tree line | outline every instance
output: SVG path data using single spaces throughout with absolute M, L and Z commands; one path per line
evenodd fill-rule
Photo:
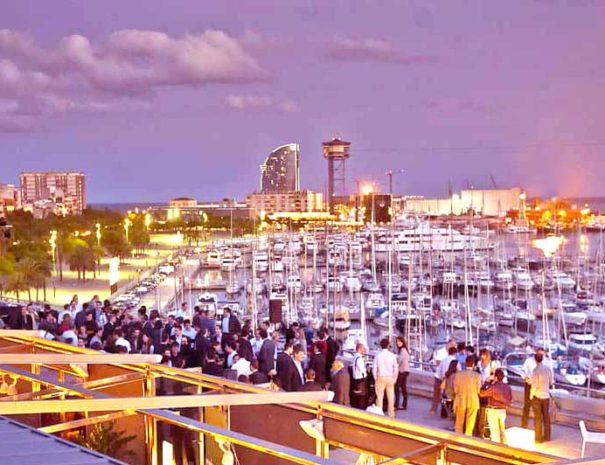
M 35 219 L 30 212 L 17 211 L 9 214 L 5 219 L 12 227 L 9 234 L 0 234 L 0 296 L 4 293 L 14 293 L 18 299 L 21 294 L 26 292 L 30 301 L 34 295 L 37 301 L 41 292 L 46 301 L 46 288 L 54 269 L 58 279 L 62 282 L 64 265 L 77 272 L 78 280 L 85 281 L 91 273 L 94 279 L 99 271 L 102 256 L 111 256 L 123 259 L 135 254 L 142 254 L 150 243 L 150 237 L 142 214 L 132 212 L 129 216 L 128 233 L 124 225 L 124 219 L 120 213 L 102 210 L 86 209 L 81 216 L 60 217 L 52 215 L 44 219 Z

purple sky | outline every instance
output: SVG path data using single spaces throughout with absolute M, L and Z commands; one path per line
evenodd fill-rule
M 338 135 L 352 142 L 352 156 L 347 166 L 350 189 L 356 179 L 372 179 L 386 187 L 386 169 L 407 169 L 395 182 L 397 192 L 431 195 L 446 194 L 449 178 L 455 188 L 491 186 L 490 173 L 499 185 L 522 185 L 535 195 L 605 195 L 602 178 L 605 171 L 605 53 L 605 2 L 597 0 L 485 1 L 374 0 L 370 1 L 105 0 L 101 1 L 52 0 L 52 11 L 34 0 L 2 0 L 0 23 L 0 182 L 15 182 L 21 170 L 72 169 L 89 173 L 89 199 L 94 202 L 165 200 L 182 194 L 204 199 L 244 195 L 258 187 L 258 166 L 273 147 L 290 142 L 300 143 L 302 186 L 324 191 L 327 169 L 321 153 L 321 141 Z

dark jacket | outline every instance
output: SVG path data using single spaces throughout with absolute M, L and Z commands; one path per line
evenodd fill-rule
M 326 340 L 327 349 L 326 358 L 326 369 L 329 376 L 332 365 L 335 360 L 338 353 L 338 348 L 339 350 L 338 344 L 330 335 Z
M 238 339 L 238 354 L 245 359 L 250 362 L 253 360 L 254 356 L 252 347 L 250 341 L 246 338 L 242 337 Z
M 334 402 L 341 405 L 350 406 L 350 376 L 347 369 L 343 368 L 332 376 L 331 386 L 330 388 L 335 394 L 333 401 Z
M 277 375 L 281 381 L 281 385 L 282 389 L 289 392 L 294 390 L 292 385 L 294 376 L 296 371 L 292 357 L 288 354 L 284 352 L 280 352 L 277 356 L 276 363 L 276 367 Z
M 269 380 L 268 376 L 264 373 L 260 371 L 256 371 L 256 372 L 250 374 L 249 377 L 250 382 L 255 385 L 268 383 L 270 381 Z
M 507 409 L 512 403 L 512 391 L 510 386 L 500 381 L 496 381 L 480 391 L 480 397 L 488 399 L 488 407 L 492 408 Z
M 270 339 L 265 339 L 260 349 L 257 357 L 259 364 L 259 371 L 268 374 L 270 370 L 275 369 L 275 342 Z
M 309 368 L 313 369 L 316 373 L 315 382 L 321 386 L 325 386 L 327 379 L 327 368 L 326 355 L 322 353 L 317 353 L 312 356 Z
M 230 335 L 239 334 L 241 333 L 241 325 L 237 317 L 233 315 L 230 315 L 229 318 L 228 326 L 229 332 Z
M 297 390 L 299 391 L 321 391 L 324 387 L 318 383 L 314 381 L 308 381 Z

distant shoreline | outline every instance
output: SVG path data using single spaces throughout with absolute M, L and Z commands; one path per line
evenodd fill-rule
M 168 201 L 164 202 L 149 202 L 101 203 L 89 203 L 89 207 L 100 210 L 107 210 L 121 213 L 125 213 L 136 208 L 143 209 L 151 207 L 166 206 Z M 560 198 L 578 206 L 582 206 L 586 204 L 595 212 L 605 212 L 605 197 L 578 197 L 574 198 Z

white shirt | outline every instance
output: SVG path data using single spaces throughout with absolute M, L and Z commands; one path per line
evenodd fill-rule
M 353 378 L 357 380 L 367 378 L 367 370 L 365 362 L 364 357 L 358 353 L 356 353 L 354 358 L 352 370 Z
M 497 361 L 491 359 L 485 368 L 482 364 L 481 359 L 477 365 L 481 379 L 482 384 L 483 383 L 487 382 L 495 371 L 500 365 Z
M 456 356 L 451 356 L 449 355 L 444 358 L 441 361 L 438 366 L 435 374 L 435 378 L 443 380 L 451 362 L 452 361 L 457 360 Z M 459 363 L 456 370 L 461 371 L 461 367 Z
M 194 342 L 197 333 L 193 327 L 191 327 L 188 329 L 185 327 L 183 327 L 182 331 L 182 335 L 186 336 L 192 344 Z
M 251 342 L 251 344 L 254 356 L 256 357 L 258 354 L 261 348 L 264 341 L 265 340 L 261 338 L 261 339 L 254 338 Z
M 235 363 L 230 367 L 235 370 L 236 370 L 238 378 L 240 375 L 248 376 L 251 374 L 250 362 L 246 360 L 246 359 L 242 357 Z
M 537 365 L 536 361 L 534 356 L 529 356 L 525 361 L 522 366 L 521 371 L 524 379 L 531 378 L 533 373 Z M 554 375 L 552 364 L 550 359 L 545 357 L 542 363 L 549 368 L 552 373 L 553 371 L 553 379 Z
M 121 337 L 117 339 L 115 343 L 116 346 L 122 346 L 127 348 L 127 352 L 130 353 L 131 351 L 131 345 L 129 341 L 122 337 Z
M 62 336 L 62 337 L 65 342 L 66 340 L 71 338 L 72 342 L 71 341 L 71 345 L 77 347 L 78 345 L 78 338 L 76 334 L 72 329 L 70 329 L 63 331 Z
M 387 349 L 382 349 L 376 356 L 374 362 L 374 372 L 376 377 L 384 377 L 396 379 L 398 376 L 398 363 L 396 355 Z

